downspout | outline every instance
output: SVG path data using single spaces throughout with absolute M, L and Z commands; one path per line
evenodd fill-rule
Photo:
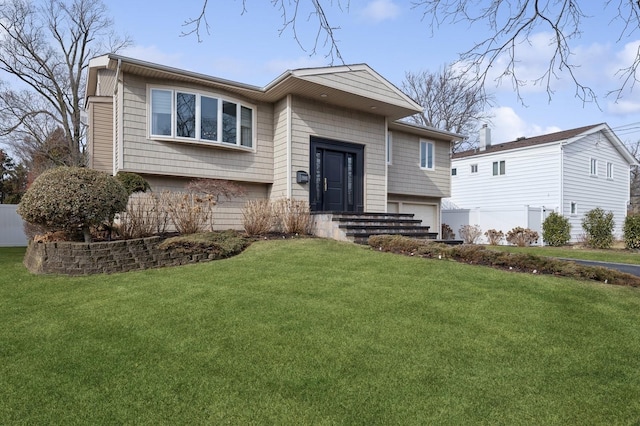
M 388 117 L 385 117 L 385 126 L 384 153 L 385 175 L 385 199 L 384 203 L 385 207 L 385 212 L 388 212 L 388 196 L 389 174 L 389 169 L 388 171 L 389 165 L 388 161 L 389 139 L 389 134 Z
M 291 94 L 287 94 L 287 118 L 286 151 L 286 161 L 287 165 L 286 170 L 287 170 L 286 175 L 286 198 L 291 200 L 292 196 L 292 129 L 292 98 Z
M 560 145 L 560 199 L 559 214 L 564 217 L 564 142 L 561 142 Z
M 118 86 L 120 78 L 121 66 L 122 59 L 118 59 L 117 63 L 113 93 L 114 100 L 113 105 L 113 121 L 112 125 L 113 131 L 113 146 L 112 173 L 114 177 L 117 172 L 116 167 L 119 154 L 120 145 L 117 144 L 119 131 L 120 120 L 117 119 L 118 106 L 119 104 L 117 97 L 119 93 Z M 115 148 L 118 147 L 118 150 Z

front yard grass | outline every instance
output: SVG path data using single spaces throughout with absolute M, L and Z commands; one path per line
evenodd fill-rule
M 539 247 L 541 246 L 521 247 L 500 245 L 498 246 L 487 246 L 487 248 L 510 252 L 527 253 L 542 256 L 562 258 L 569 258 L 585 260 L 608 262 L 634 264 L 640 264 L 640 252 L 631 250 L 621 249 L 613 249 L 603 250 L 593 249 L 576 246 L 553 247 L 549 246 Z
M 319 239 L 256 242 L 237 257 L 208 263 L 104 276 L 70 277 L 30 275 L 21 264 L 24 249 L 0 249 L 0 424 L 577 424 L 637 424 L 640 412 L 640 290 L 545 276 L 512 273 L 448 261 L 428 260 L 383 253 L 351 244 Z

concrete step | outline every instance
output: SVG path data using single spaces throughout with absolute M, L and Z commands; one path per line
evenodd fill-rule
M 334 213 L 328 214 L 323 218 L 319 216 L 321 223 L 332 223 L 332 226 L 325 228 L 321 228 L 319 235 L 342 240 L 351 241 L 362 244 L 366 244 L 369 237 L 373 235 L 402 235 L 408 237 L 434 239 L 438 236 L 438 232 L 431 232 L 429 226 L 421 226 L 422 221 L 414 218 L 414 214 L 380 213 Z
M 415 214 L 405 214 L 383 213 L 335 213 L 332 217 L 332 221 L 348 221 L 353 220 L 358 221 L 379 220 L 383 221 L 390 220 L 413 220 Z
M 393 220 L 367 219 L 365 220 L 341 220 L 337 221 L 340 228 L 357 227 L 376 227 L 374 226 L 383 227 L 387 226 L 394 227 L 404 227 L 421 226 L 422 220 Z

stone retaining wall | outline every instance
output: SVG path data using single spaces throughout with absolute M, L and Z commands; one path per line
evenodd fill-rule
M 93 274 L 122 272 L 169 266 L 175 266 L 215 259 L 215 255 L 186 253 L 159 249 L 158 245 L 164 240 L 160 237 L 149 237 L 138 239 L 90 243 L 66 242 L 51 242 L 39 243 L 29 242 L 23 263 L 31 273 L 42 274 L 87 275 Z

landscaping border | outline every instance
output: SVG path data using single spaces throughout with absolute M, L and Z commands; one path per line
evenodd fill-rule
M 40 274 L 87 275 L 104 273 L 108 274 L 112 273 L 188 264 L 217 259 L 219 256 L 213 253 L 193 253 L 162 249 L 158 247 L 164 238 L 157 236 L 145 238 L 104 242 L 85 243 L 75 242 L 39 242 L 29 241 L 23 263 L 31 273 Z

